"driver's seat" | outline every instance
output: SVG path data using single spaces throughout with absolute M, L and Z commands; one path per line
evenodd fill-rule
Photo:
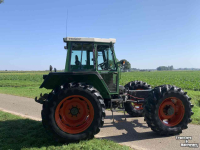
M 78 56 L 76 54 L 75 57 L 75 64 L 78 66 L 82 65 L 80 64 L 82 63 L 78 60 Z

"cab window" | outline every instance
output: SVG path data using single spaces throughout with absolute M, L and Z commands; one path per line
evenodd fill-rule
M 94 65 L 92 59 L 93 61 L 93 44 L 89 43 L 72 43 L 71 60 L 70 65 L 70 69 L 73 70 L 92 70 L 94 69 Z

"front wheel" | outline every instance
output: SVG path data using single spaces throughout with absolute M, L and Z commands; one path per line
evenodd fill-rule
M 146 103 L 144 108 L 145 112 L 145 119 L 149 127 L 155 132 L 161 135 L 172 135 L 181 133 L 183 129 L 186 129 L 189 122 L 191 122 L 191 115 L 193 115 L 193 113 L 191 109 L 193 106 L 190 102 L 191 98 L 188 97 L 186 92 L 183 92 L 181 89 L 174 86 L 166 85 L 162 86 L 159 86 L 154 89 L 155 98 L 149 98 Z
M 86 85 L 78 83 L 80 84 L 69 84 L 69 86 L 64 86 L 64 88 L 59 90 L 55 93 L 51 93 L 47 101 L 44 103 L 42 113 L 42 121 L 43 125 L 47 131 L 56 140 L 60 142 L 71 142 L 88 139 L 93 138 L 95 134 L 96 134 L 100 131 L 100 127 L 104 124 L 105 110 L 105 105 L 102 97 L 96 89 L 91 86 Z

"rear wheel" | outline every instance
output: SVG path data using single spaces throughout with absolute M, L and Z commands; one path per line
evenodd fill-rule
M 149 98 L 146 103 L 145 106 L 145 118 L 148 125 L 152 130 L 161 135 L 172 135 L 181 133 L 183 129 L 186 129 L 189 122 L 191 122 L 191 115 L 193 115 L 193 113 L 190 109 L 194 106 L 190 103 L 191 98 L 188 97 L 186 92 L 183 92 L 181 89 L 174 86 L 166 85 L 162 86 L 159 86 L 154 89 L 155 99 L 153 98 Z
M 139 117 L 144 116 L 143 104 L 135 104 L 131 102 L 126 102 L 125 105 L 125 109 L 128 114 L 133 117 Z M 133 90 L 146 90 L 151 89 L 151 86 L 146 83 L 147 82 L 137 81 L 132 81 L 128 83 L 124 86 L 126 89 Z M 148 95 L 138 95 L 140 96 L 136 96 L 139 97 L 144 98 Z
M 91 86 L 78 83 L 80 84 L 70 84 L 66 85 L 63 89 L 58 90 L 55 92 L 51 93 L 47 101 L 44 103 L 42 113 L 42 119 L 43 125 L 47 131 L 49 133 L 57 140 L 61 142 L 70 142 L 88 139 L 92 138 L 96 134 L 100 131 L 100 127 L 103 125 L 105 116 L 105 105 L 103 99 L 100 94 L 96 89 Z

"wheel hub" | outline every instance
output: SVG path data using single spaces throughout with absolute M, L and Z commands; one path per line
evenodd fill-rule
M 172 115 L 174 114 L 174 108 L 173 107 L 169 107 L 167 111 L 167 114 L 171 116 Z
M 78 111 L 81 109 L 76 106 L 76 107 L 71 106 L 73 107 L 70 109 L 70 113 L 72 116 L 76 116 L 77 118 L 77 116 L 80 112 Z

